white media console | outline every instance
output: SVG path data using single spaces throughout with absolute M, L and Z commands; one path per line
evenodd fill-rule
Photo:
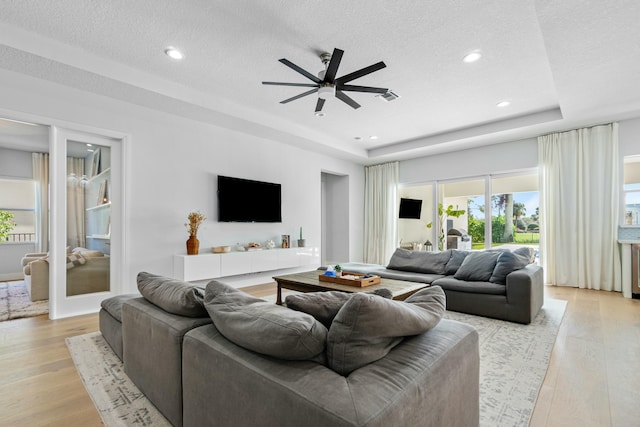
M 197 255 L 176 254 L 173 258 L 173 270 L 175 278 L 185 281 L 194 281 L 270 271 L 279 270 L 309 266 L 309 268 L 320 265 L 320 253 L 319 248 L 309 247 L 291 248 L 283 249 L 279 248 L 250 251 L 243 251 L 224 253 L 201 253 Z

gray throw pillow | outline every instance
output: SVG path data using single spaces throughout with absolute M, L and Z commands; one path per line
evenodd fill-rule
M 535 261 L 535 252 L 534 248 L 525 246 L 522 246 L 512 251 L 516 254 L 525 256 L 529 258 L 529 263 L 534 263 Z
M 446 303 L 445 295 L 440 287 L 435 286 L 421 290 L 404 301 L 390 300 L 363 293 L 356 293 L 342 306 L 330 327 L 327 342 L 327 363 L 330 368 L 342 375 L 346 376 L 355 370 L 382 358 L 406 337 L 423 333 L 436 326 L 444 314 Z
M 175 279 L 152 274 L 145 272 L 140 272 L 137 276 L 137 283 L 138 289 L 144 298 L 155 305 L 170 313 L 188 317 L 207 317 L 207 312 L 204 307 L 202 293 L 196 287 L 191 284 Z
M 489 281 L 494 283 L 505 284 L 507 275 L 514 271 L 521 269 L 530 263 L 530 255 L 524 251 L 519 251 L 505 251 L 500 254 L 498 258 L 494 269 Z
M 430 274 L 445 274 L 445 267 L 451 256 L 451 250 L 447 250 L 442 252 L 433 252 L 413 251 L 397 248 L 391 258 L 387 268 L 396 270 Z
M 350 293 L 337 291 L 322 292 L 304 293 L 289 295 L 285 298 L 285 303 L 288 308 L 306 313 L 311 315 L 328 329 L 341 308 L 354 293 Z M 392 299 L 392 293 L 387 289 L 381 289 L 369 293 L 389 299 Z
M 497 261 L 497 259 L 503 251 L 473 251 L 466 256 L 460 267 L 454 275 L 454 278 L 461 280 L 487 282 L 491 277 Z
M 447 263 L 445 269 L 445 275 L 454 275 L 457 271 L 466 257 L 471 251 L 459 250 L 453 249 L 455 250 L 451 250 L 451 258 Z
M 300 312 L 253 297 L 235 288 L 214 280 L 205 287 L 205 306 L 215 326 L 226 339 L 251 351 L 286 360 L 313 360 L 323 363 L 327 334 L 327 329 L 309 314 Z

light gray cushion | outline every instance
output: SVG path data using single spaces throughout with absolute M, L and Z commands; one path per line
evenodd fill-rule
M 451 251 L 451 258 L 447 263 L 445 269 L 445 275 L 454 275 L 457 271 L 466 257 L 471 251 L 459 250 L 455 249 Z
M 188 317 L 207 317 L 207 312 L 204 307 L 202 292 L 191 284 L 175 279 L 144 272 L 140 272 L 137 276 L 137 281 L 138 289 L 144 298 L 155 305 L 170 313 Z
M 340 309 L 329 330 L 327 342 L 327 362 L 329 367 L 342 375 L 347 375 L 359 368 L 384 357 L 394 347 L 402 341 L 403 337 L 424 333 L 438 324 L 445 310 L 445 295 L 441 287 L 429 287 L 416 293 L 404 301 L 391 300 L 364 293 L 354 294 Z
M 126 301 L 140 296 L 136 294 L 124 294 L 108 298 L 101 301 L 101 308 L 103 309 L 119 322 L 122 322 L 122 304 Z
M 439 274 L 445 274 L 445 267 L 451 256 L 451 250 L 447 250 L 442 252 L 432 252 L 414 251 L 398 248 L 393 254 L 387 267 L 387 269 L 424 273 Z
M 454 275 L 454 278 L 461 280 L 485 282 L 489 280 L 493 273 L 498 257 L 503 251 L 473 251 L 466 256 L 460 267 Z
M 535 261 L 535 249 L 531 247 L 525 246 L 513 250 L 513 253 L 525 256 L 529 258 L 529 263 L 534 263 Z
M 288 295 L 285 299 L 285 303 L 288 308 L 306 313 L 311 315 L 328 329 L 341 308 L 354 293 L 335 291 L 324 292 L 303 293 Z M 369 293 L 389 299 L 392 299 L 392 293 L 387 289 L 380 289 Z
M 512 272 L 520 269 L 531 263 L 531 256 L 528 251 L 520 250 L 518 249 L 529 249 L 527 248 L 519 248 L 512 252 L 510 251 L 504 251 L 498 256 L 497 261 L 492 274 L 489 280 L 491 282 L 501 284 L 506 284 L 506 276 Z
M 327 335 L 327 329 L 311 315 L 253 297 L 235 288 L 214 280 L 207 284 L 205 292 L 205 306 L 215 326 L 226 339 L 249 350 L 286 360 L 313 360 L 324 362 L 324 353 Z

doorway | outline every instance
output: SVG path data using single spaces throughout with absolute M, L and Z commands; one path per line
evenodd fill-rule
M 350 250 L 349 243 L 349 175 L 339 175 L 326 172 L 321 172 L 321 201 L 322 209 L 321 228 L 321 261 L 323 265 L 348 262 Z

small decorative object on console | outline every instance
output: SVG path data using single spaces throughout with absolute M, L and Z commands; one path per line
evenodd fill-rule
M 253 251 L 262 249 L 261 245 L 259 243 L 251 242 L 247 245 L 246 249 L 249 251 Z
M 290 236 L 288 235 L 282 235 L 282 242 L 281 247 L 284 248 L 289 248 L 290 246 Z
M 271 249 L 275 248 L 275 242 L 272 240 L 267 240 L 264 245 L 266 249 Z
M 300 230 L 298 242 L 298 247 L 304 247 L 305 245 L 305 240 L 303 237 L 302 227 L 300 227 Z
M 217 247 L 212 247 L 212 252 L 215 253 L 225 253 L 230 252 L 230 246 L 215 246 Z

